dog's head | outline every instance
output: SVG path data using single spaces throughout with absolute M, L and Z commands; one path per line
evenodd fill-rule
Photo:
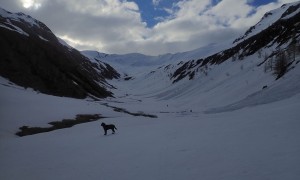
M 105 123 L 101 123 L 101 126 L 105 126 L 106 124 Z

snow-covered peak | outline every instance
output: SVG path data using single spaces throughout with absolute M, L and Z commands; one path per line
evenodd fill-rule
M 31 26 L 35 26 L 40 27 L 40 23 L 39 21 L 35 19 L 30 16 L 20 12 L 18 13 L 12 13 L 8 11 L 7 11 L 4 9 L 0 8 L 0 16 L 4 18 L 7 18 L 11 20 L 21 22 L 25 22 L 31 25 Z
M 88 50 L 90 51 L 81 51 L 81 53 L 87 57 L 92 61 L 102 61 L 112 65 L 120 71 L 120 72 L 128 74 L 134 74 L 142 72 L 147 73 L 159 67 L 163 66 L 167 66 L 170 64 L 177 64 L 179 63 L 206 57 L 219 52 L 231 46 L 231 42 L 226 42 L 215 44 L 210 44 L 206 46 L 190 51 L 173 54 L 170 53 L 156 56 L 151 56 L 137 53 L 133 53 L 121 55 L 115 54 L 107 54 L 96 51 Z
M 69 51 L 72 51 L 74 48 L 67 43 L 62 39 L 58 37 L 57 38 L 58 42 L 62 45 L 68 48 Z
M 41 22 L 35 19 L 30 16 L 20 12 L 18 13 L 14 13 L 7 11 L 4 9 L 0 8 L 0 28 L 4 28 L 18 33 L 26 36 L 35 35 L 45 42 L 49 42 L 51 40 L 56 43 L 57 42 L 66 47 L 71 51 L 75 48 L 72 47 L 63 40 L 60 38 L 55 36 L 47 26 Z
M 237 44 L 259 33 L 270 26 L 276 22 L 281 19 L 287 19 L 296 15 L 300 12 L 300 7 L 299 9 L 300 4 L 299 0 L 298 2 L 291 3 L 282 5 L 280 8 L 272 10 L 266 13 L 258 23 L 246 31 L 244 35 L 238 38 L 233 42 Z
M 107 54 L 96 51 L 90 50 L 85 50 L 87 51 L 82 51 L 81 53 L 86 56 L 88 57 L 99 58 L 103 58 L 109 55 Z
M 13 13 L 1 8 L 0 9 L 0 28 L 3 28 L 10 31 L 19 33 L 20 34 L 29 37 L 33 37 L 38 38 L 44 41 L 44 42 L 51 42 L 55 43 L 58 41 L 56 37 L 47 26 L 43 23 L 35 19 L 30 16 L 20 12 L 18 13 Z

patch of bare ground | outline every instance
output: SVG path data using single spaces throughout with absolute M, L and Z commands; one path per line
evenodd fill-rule
M 33 127 L 23 126 L 18 129 L 21 130 L 17 132 L 16 135 L 21 137 L 29 135 L 33 135 L 35 134 L 48 132 L 60 129 L 69 128 L 75 125 L 89 122 L 96 121 L 104 117 L 101 116 L 101 114 L 80 114 L 75 116 L 77 117 L 74 119 L 64 119 L 61 121 L 54 121 L 47 124 L 53 125 L 50 127 Z

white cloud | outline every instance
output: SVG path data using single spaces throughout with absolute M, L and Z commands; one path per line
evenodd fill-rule
M 108 53 L 125 53 L 138 52 L 148 54 L 158 54 L 191 50 L 203 46 L 207 44 L 214 43 L 236 37 L 242 33 L 249 27 L 253 25 L 259 21 L 265 12 L 280 6 L 284 3 L 292 2 L 294 0 L 279 0 L 257 8 L 248 4 L 249 0 L 223 0 L 214 5 L 211 0 L 182 0 L 174 3 L 172 8 L 167 9 L 169 16 L 163 19 L 156 25 L 152 28 L 148 28 L 142 20 L 139 8 L 137 4 L 131 1 L 123 0 L 36 0 L 0 0 L 0 5 L 9 10 L 18 11 L 22 11 L 30 15 L 43 22 L 52 29 L 54 33 L 75 47 L 81 49 L 93 49 Z M 153 5 L 158 5 L 162 0 L 152 0 Z M 38 8 L 34 10 L 35 3 Z
M 122 1 L 116 0 L 99 0 L 101 1 L 93 0 L 83 0 L 85 1 L 79 0 L 71 0 L 73 1 L 65 0 L 61 0 L 57 2 L 61 2 L 66 5 L 67 9 L 70 11 L 76 12 L 84 14 L 88 14 L 96 16 L 115 15 L 119 16 L 126 15 L 131 17 L 133 16 L 137 16 L 140 14 L 136 11 L 140 11 L 137 5 L 133 2 Z
M 44 0 L 21 0 L 22 6 L 27 9 L 30 8 L 32 8 L 36 10 L 40 8 L 43 1 Z
M 212 43 L 217 43 L 223 40 L 235 38 L 245 32 L 246 29 L 255 24 L 261 19 L 266 12 L 279 7 L 284 3 L 291 2 L 288 0 L 282 0 L 279 2 L 274 2 L 257 8 L 250 5 L 247 0 L 223 0 L 216 4 L 213 4 L 211 0 L 205 0 L 201 1 L 195 0 L 186 0 L 178 2 L 173 8 L 171 15 L 163 21 L 157 24 L 153 29 L 155 32 L 152 38 L 157 39 L 157 41 L 167 43 L 175 42 L 182 45 L 188 49 L 192 49 Z M 185 48 L 177 49 L 175 50 L 179 51 Z
M 113 46 L 119 46 L 120 43 L 143 40 L 147 35 L 148 31 L 145 23 L 142 22 L 138 7 L 135 3 L 131 2 L 115 0 L 84 0 L 86 1 L 78 0 L 50 0 L 45 3 L 48 8 L 38 12 L 34 13 L 34 17 L 39 16 L 41 21 L 45 22 L 56 34 L 71 45 L 81 49 L 98 49 L 96 50 L 112 53 L 114 52 Z M 129 51 L 124 50 L 117 53 L 124 53 Z M 51 15 L 52 16 L 46 16 L 46 14 Z M 55 13 L 53 13 L 55 9 Z
M 152 4 L 155 6 L 158 6 L 161 1 L 162 0 L 152 0 Z
M 247 17 L 254 9 L 255 8 L 247 4 L 247 0 L 223 0 L 215 6 L 210 9 L 206 14 L 207 15 L 215 16 L 218 21 L 225 26 L 231 26 L 236 20 L 241 19 L 247 18 Z

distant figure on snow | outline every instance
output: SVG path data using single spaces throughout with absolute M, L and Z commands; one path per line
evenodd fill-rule
M 115 125 L 111 124 L 107 125 L 105 123 L 101 123 L 102 128 L 103 127 L 105 134 L 103 135 L 107 135 L 107 130 L 111 129 L 112 130 L 112 134 L 116 133 L 115 132 L 115 128 L 117 131 L 117 127 L 116 129 Z

